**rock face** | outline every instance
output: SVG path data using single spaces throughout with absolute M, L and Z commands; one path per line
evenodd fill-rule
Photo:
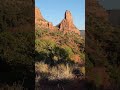
M 39 20 L 44 20 L 44 18 L 43 18 L 41 13 L 39 9 L 36 7 L 35 10 L 35 18 L 36 20 L 41 19 Z
M 45 20 L 42 15 L 39 9 L 37 8 L 35 8 L 35 24 L 38 25 L 39 28 L 49 29 L 52 30 L 54 29 L 54 27 L 52 23 Z
M 63 33 L 72 32 L 79 34 L 80 34 L 80 32 L 75 26 L 73 23 L 73 19 L 71 14 L 70 11 L 67 10 L 65 13 L 65 16 L 61 23 L 55 27 L 55 25 L 54 27 L 52 23 L 45 20 L 42 15 L 39 9 L 36 7 L 35 10 L 35 23 L 39 28 L 53 30 L 57 29 L 61 31 L 63 31 Z
M 77 29 L 73 23 L 73 19 L 70 11 L 66 10 L 64 20 L 63 18 L 62 22 L 58 25 L 57 26 L 61 32 L 62 30 L 64 33 L 71 32 L 76 32 L 74 33 L 80 34 L 80 31 Z

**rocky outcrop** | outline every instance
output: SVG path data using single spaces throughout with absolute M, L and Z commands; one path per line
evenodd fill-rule
M 70 32 L 74 32 L 78 34 L 80 34 L 80 32 L 75 26 L 73 23 L 73 20 L 71 12 L 67 10 L 65 13 L 65 16 L 61 23 L 58 25 L 56 26 L 60 29 L 58 30 L 65 32 L 63 33 Z
M 45 20 L 42 15 L 39 9 L 37 8 L 35 8 L 35 24 L 40 28 L 48 29 L 53 30 L 54 28 L 53 24 L 52 23 Z
M 37 8 L 35 8 L 35 23 L 39 28 L 53 30 L 57 29 L 61 31 L 63 31 L 63 33 L 72 32 L 79 34 L 80 34 L 80 30 L 76 28 L 74 24 L 73 23 L 73 19 L 71 14 L 70 11 L 67 10 L 65 13 L 65 16 L 61 23 L 55 27 L 55 25 L 54 27 L 52 23 L 45 20 L 42 15 L 39 9 Z
M 46 21 L 45 20 L 42 15 L 39 9 L 39 8 L 36 7 L 35 10 L 35 18 L 37 22 L 38 18 L 40 20 Z

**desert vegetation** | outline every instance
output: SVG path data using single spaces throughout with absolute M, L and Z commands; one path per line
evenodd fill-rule
M 58 25 L 54 26 L 53 25 L 52 23 L 44 19 L 39 9 L 37 8 L 35 8 L 35 72 L 36 74 L 35 85 L 37 89 L 46 90 L 49 88 L 53 90 L 63 89 L 70 90 L 69 84 L 70 86 L 74 80 L 74 86 L 76 82 L 78 83 L 77 81 L 81 80 L 85 78 L 85 49 L 84 51 L 85 45 L 85 38 L 83 38 L 80 34 L 80 30 L 76 28 L 75 24 L 74 26 L 72 15 L 70 11 L 68 10 L 65 11 L 64 17 L 63 19 Z
M 84 47 L 85 46 L 84 39 L 80 35 L 76 34 L 73 32 L 68 33 L 64 34 L 61 31 L 57 30 L 51 31 L 43 29 L 40 29 L 40 28 L 36 26 L 35 37 L 36 37 L 35 42 L 35 64 L 36 80 L 36 84 L 37 84 L 42 80 L 51 81 L 55 81 L 60 80 L 64 82 L 64 80 L 75 80 L 73 79 L 77 78 L 76 73 L 80 74 L 79 75 L 78 78 L 81 79 L 83 79 L 85 75 L 85 66 L 84 68 L 85 61 L 85 57 L 84 52 L 85 54 Z

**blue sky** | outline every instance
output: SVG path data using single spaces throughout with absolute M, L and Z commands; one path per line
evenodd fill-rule
M 53 23 L 53 25 L 56 25 L 60 23 L 64 17 L 64 14 L 66 10 L 70 10 L 72 14 L 74 22 L 74 23 L 78 29 L 79 28 L 81 30 L 85 30 L 85 0 L 35 0 L 35 6 L 39 8 L 44 18 L 48 21 Z

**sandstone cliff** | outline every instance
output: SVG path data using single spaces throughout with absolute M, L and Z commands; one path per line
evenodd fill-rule
M 53 30 L 54 28 L 53 24 L 52 23 L 45 20 L 42 15 L 39 9 L 37 8 L 35 8 L 35 24 L 39 26 L 38 27 L 42 28 L 47 29 Z
M 59 25 L 56 26 L 60 29 L 58 30 L 60 30 L 64 32 L 64 33 L 69 32 L 76 32 L 74 33 L 80 34 L 80 31 L 77 29 L 73 23 L 73 20 L 72 15 L 70 11 L 66 10 L 64 19 L 63 19 Z
M 39 9 L 37 8 L 35 8 L 35 23 L 39 28 L 53 30 L 57 29 L 63 32 L 63 33 L 72 32 L 79 34 L 80 34 L 80 33 L 79 29 L 77 29 L 73 22 L 72 13 L 71 15 L 70 11 L 66 10 L 64 19 L 63 19 L 61 23 L 55 27 L 55 25 L 54 27 L 52 23 L 45 20 L 42 15 Z

